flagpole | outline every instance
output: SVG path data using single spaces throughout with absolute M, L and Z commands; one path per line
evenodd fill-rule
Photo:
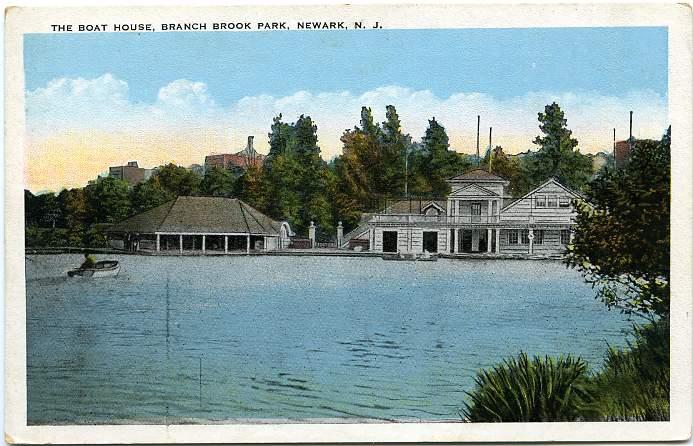
M 477 166 L 479 166 L 480 162 L 479 142 L 480 130 L 480 115 L 477 115 L 477 135 L 476 144 Z

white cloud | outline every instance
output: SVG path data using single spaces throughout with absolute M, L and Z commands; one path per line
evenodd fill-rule
M 659 137 L 668 123 L 666 98 L 652 91 L 635 91 L 623 96 L 608 96 L 592 92 L 532 92 L 521 96 L 501 99 L 477 92 L 459 92 L 444 99 L 427 90 L 416 90 L 394 85 L 385 86 L 357 95 L 347 91 L 319 92 L 299 91 L 283 98 L 264 95 L 242 98 L 227 106 L 218 105 L 209 94 L 203 82 L 180 79 L 162 87 L 155 102 L 149 104 L 135 103 L 128 98 L 128 84 L 106 73 L 95 79 L 57 79 L 48 83 L 46 87 L 27 92 L 27 122 L 30 133 L 37 136 L 47 136 L 77 129 L 126 132 L 159 131 L 180 134 L 189 130 L 202 129 L 222 135 L 232 135 L 234 148 L 243 147 L 246 135 L 255 134 L 259 151 L 266 150 L 266 136 L 273 117 L 282 112 L 285 121 L 293 121 L 301 114 L 310 115 L 318 125 L 319 141 L 326 159 L 341 152 L 340 136 L 344 130 L 358 124 L 362 104 L 371 107 L 377 120 L 383 121 L 386 105 L 395 105 L 402 121 L 403 129 L 417 140 L 423 135 L 429 119 L 433 116 L 448 129 L 454 149 L 466 152 L 474 151 L 476 136 L 476 114 L 482 115 L 482 149 L 488 138 L 488 126 L 494 126 L 494 144 L 501 144 L 510 152 L 522 151 L 532 147 L 531 141 L 538 133 L 537 113 L 552 101 L 558 102 L 566 114 L 569 126 L 585 152 L 610 149 L 612 130 L 616 126 L 618 139 L 627 139 L 628 111 L 635 110 L 634 134 L 640 137 Z M 204 150 L 228 151 L 228 147 L 208 147 Z

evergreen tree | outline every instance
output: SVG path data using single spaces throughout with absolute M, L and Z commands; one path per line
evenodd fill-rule
M 444 127 L 432 117 L 422 139 L 422 149 L 415 154 L 415 173 L 425 178 L 424 186 L 418 186 L 415 192 L 419 194 L 436 198 L 446 196 L 450 191 L 449 184 L 444 180 L 467 169 L 471 165 L 464 156 L 449 150 L 449 139 Z
M 405 168 L 405 158 L 411 144 L 411 137 L 402 133 L 400 120 L 395 107 L 389 104 L 386 108 L 386 119 L 382 124 L 382 136 L 383 166 L 382 177 L 385 184 L 389 185 L 391 195 L 399 195 L 404 196 Z
M 567 128 L 567 120 L 556 102 L 546 106 L 544 113 L 539 113 L 538 118 L 543 136 L 537 136 L 533 142 L 539 146 L 539 150 L 529 159 L 528 173 L 533 187 L 540 184 L 553 176 L 566 186 L 576 189 L 582 189 L 588 182 L 592 175 L 592 166 L 589 157 L 581 154 L 577 148 L 578 142 L 572 135 L 572 131 Z

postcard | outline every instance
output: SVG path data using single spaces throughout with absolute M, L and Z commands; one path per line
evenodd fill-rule
M 680 4 L 404 5 L 370 5 L 89 8 L 8 8 L 6 12 L 5 233 L 6 438 L 9 443 L 231 443 L 607 441 L 682 440 L 691 435 L 692 187 L 691 8 Z

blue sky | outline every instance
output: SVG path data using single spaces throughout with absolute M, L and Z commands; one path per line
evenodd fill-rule
M 273 117 L 281 114 L 290 123 L 303 114 L 311 116 L 318 126 L 318 140 L 325 160 L 341 154 L 343 131 L 359 123 L 361 106 L 371 106 L 376 120 L 383 121 L 386 105 L 396 105 L 404 131 L 419 141 L 432 116 L 446 128 L 453 151 L 475 153 L 476 117 L 480 114 L 483 135 L 493 126 L 494 143 L 511 154 L 536 148 L 531 144 L 538 133 L 537 113 L 553 101 L 559 102 L 582 152 L 611 151 L 614 127 L 620 140 L 628 137 L 628 111 L 634 110 L 634 136 L 658 139 L 668 124 L 667 100 L 667 30 L 663 28 L 537 28 L 529 29 L 367 30 L 319 31 L 38 34 L 25 35 L 28 184 L 32 191 L 82 185 L 107 167 L 136 159 L 147 168 L 170 162 L 184 165 L 201 164 L 208 153 L 236 152 L 244 147 L 248 135 L 254 135 L 256 147 L 262 154 L 268 152 L 267 135 Z M 62 165 L 57 171 L 46 166 Z
M 32 90 L 55 78 L 94 78 L 106 73 L 128 82 L 130 98 L 135 101 L 153 101 L 162 85 L 181 78 L 205 82 L 210 94 L 225 105 L 242 97 L 260 95 L 285 96 L 300 90 L 319 91 L 349 90 L 357 94 L 385 85 L 399 85 L 417 90 L 426 89 L 443 98 L 459 91 L 481 92 L 500 99 L 521 95 L 531 91 L 587 91 L 618 96 L 634 90 L 651 90 L 665 96 L 667 92 L 667 28 L 536 28 L 532 29 L 504 29 L 335 31 L 152 33 L 32 34 L 25 37 L 26 88 Z

